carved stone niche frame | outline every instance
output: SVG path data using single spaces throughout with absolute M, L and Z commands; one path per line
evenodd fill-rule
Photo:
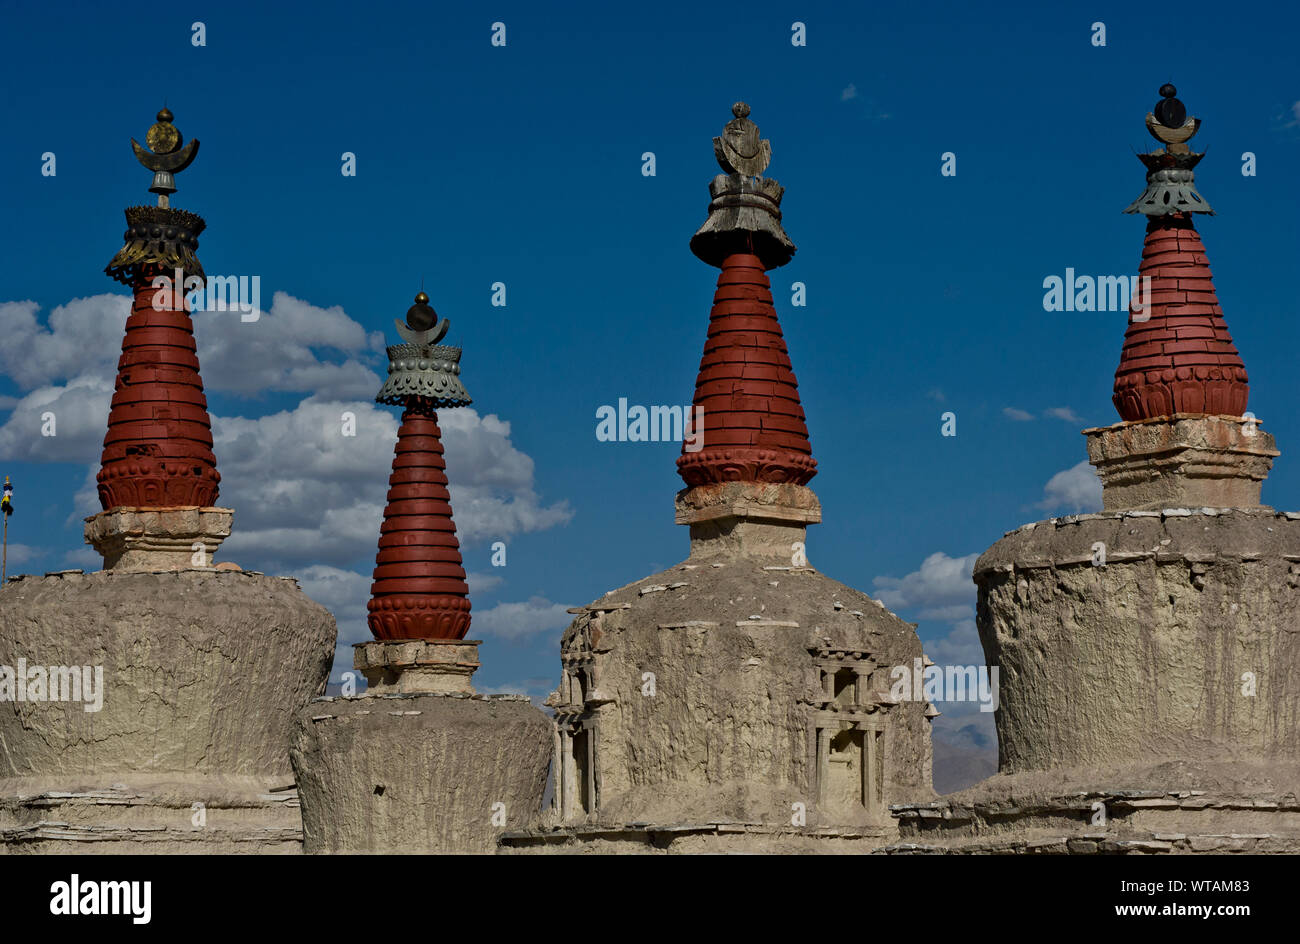
M 813 791 L 819 809 L 834 812 L 857 812 L 873 819 L 885 816 L 883 753 L 883 740 L 886 723 L 885 714 L 892 703 L 870 687 L 870 678 L 878 665 L 868 650 L 823 645 L 810 649 L 821 685 L 810 699 L 812 705 L 808 725 L 809 757 Z
M 601 782 L 598 764 L 600 736 L 598 708 L 615 700 L 603 696 L 599 689 L 600 667 L 596 647 L 600 639 L 603 611 L 587 609 L 586 615 L 563 640 L 561 650 L 562 676 L 558 689 L 546 701 L 555 711 L 553 812 L 564 822 L 582 821 L 598 813 Z

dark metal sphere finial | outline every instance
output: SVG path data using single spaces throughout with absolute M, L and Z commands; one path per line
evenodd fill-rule
M 1193 170 L 1204 155 L 1191 150 L 1188 144 L 1200 128 L 1200 119 L 1188 116 L 1184 104 L 1176 97 L 1177 89 L 1172 83 L 1165 83 L 1159 87 L 1160 99 L 1145 117 L 1147 131 L 1164 146 L 1148 154 L 1137 155 L 1147 169 L 1147 188 L 1124 212 L 1139 213 L 1153 218 L 1177 214 L 1212 214 L 1213 210 L 1196 189 Z
M 413 331 L 427 331 L 437 323 L 438 319 L 436 312 L 429 304 L 429 297 L 422 291 L 415 296 L 415 302 L 408 310 L 406 317 L 406 323 Z
M 173 121 L 174 117 L 173 113 L 165 106 L 157 113 L 156 120 L 159 122 L 167 122 L 169 123 Z
M 1153 113 L 1157 121 L 1166 128 L 1181 128 L 1187 120 L 1185 105 L 1176 98 L 1177 90 L 1172 84 L 1166 83 L 1160 88 L 1159 93 L 1163 98 L 1153 107 Z

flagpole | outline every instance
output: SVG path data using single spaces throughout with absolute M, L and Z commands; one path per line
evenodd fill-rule
M 5 476 L 3 488 L 3 498 L 0 502 L 0 510 L 4 519 L 3 526 L 3 550 L 0 554 L 0 590 L 7 580 L 7 534 L 8 522 L 12 509 L 11 497 L 12 493 L 12 487 L 8 476 Z

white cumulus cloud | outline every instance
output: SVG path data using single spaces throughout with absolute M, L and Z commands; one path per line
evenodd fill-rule
M 1044 488 L 1044 498 L 1037 506 L 1045 510 L 1068 508 L 1074 513 L 1096 512 L 1102 510 L 1102 489 L 1101 482 L 1092 466 L 1085 460 L 1076 465 L 1053 475 Z
M 919 569 L 901 578 L 886 576 L 876 577 L 873 582 L 876 597 L 891 610 L 914 612 L 919 619 L 954 621 L 969 617 L 975 600 L 976 589 L 972 579 L 973 565 L 979 554 L 953 558 L 942 552 L 936 552 L 926 557 Z
M 502 602 L 482 612 L 471 612 L 471 635 L 477 636 L 482 635 L 510 641 L 520 641 L 532 636 L 559 631 L 574 619 L 564 604 L 556 604 L 537 595 L 524 602 Z
M 302 401 L 295 409 L 256 418 L 213 418 L 215 449 L 222 478 L 220 503 L 236 509 L 235 529 L 222 549 L 234 560 L 242 553 L 260 569 L 316 563 L 339 565 L 373 553 L 378 538 L 397 429 L 396 412 L 365 401 L 348 402 L 311 398 Z M 567 522 L 573 513 L 566 502 L 543 505 L 533 487 L 533 461 L 510 443 L 510 425 L 494 415 L 480 416 L 473 408 L 446 410 L 439 416 L 456 525 L 462 544 L 540 530 Z M 346 413 L 354 417 L 355 435 L 345 435 Z
M 275 292 L 270 310 L 258 313 L 257 321 L 244 322 L 239 312 L 198 312 L 193 316 L 205 388 L 248 396 L 268 391 L 294 392 L 327 391 L 338 398 L 372 397 L 382 382 L 376 371 L 359 359 L 383 351 L 383 335 L 379 332 L 368 333 L 339 306 L 320 308 L 283 292 Z M 333 361 L 325 358 L 325 352 L 332 352 Z M 381 356 L 371 358 L 378 366 Z
M 0 303 L 0 326 L 4 333 L 4 344 L 0 346 L 0 369 L 25 390 L 49 385 L 56 380 L 80 376 L 113 376 L 120 353 L 123 333 L 131 302 L 129 295 L 102 294 L 70 301 L 53 309 L 48 317 L 48 326 L 41 325 L 36 316 L 40 306 L 30 301 Z
M 76 376 L 64 384 L 41 386 L 21 397 L 0 429 L 0 454 L 9 458 L 40 462 L 82 462 L 91 457 L 98 458 L 102 450 L 113 387 L 112 375 L 88 375 Z

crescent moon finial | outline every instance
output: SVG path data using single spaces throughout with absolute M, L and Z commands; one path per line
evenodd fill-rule
M 169 196 L 176 191 L 174 175 L 186 169 L 196 158 L 200 142 L 196 139 L 186 143 L 180 132 L 173 123 L 174 114 L 165 105 L 156 115 L 156 123 L 150 127 L 146 135 L 146 147 L 141 145 L 132 137 L 131 142 L 135 157 L 141 165 L 154 172 L 154 179 L 149 191 L 158 194 L 158 205 L 163 208 L 169 206 Z

